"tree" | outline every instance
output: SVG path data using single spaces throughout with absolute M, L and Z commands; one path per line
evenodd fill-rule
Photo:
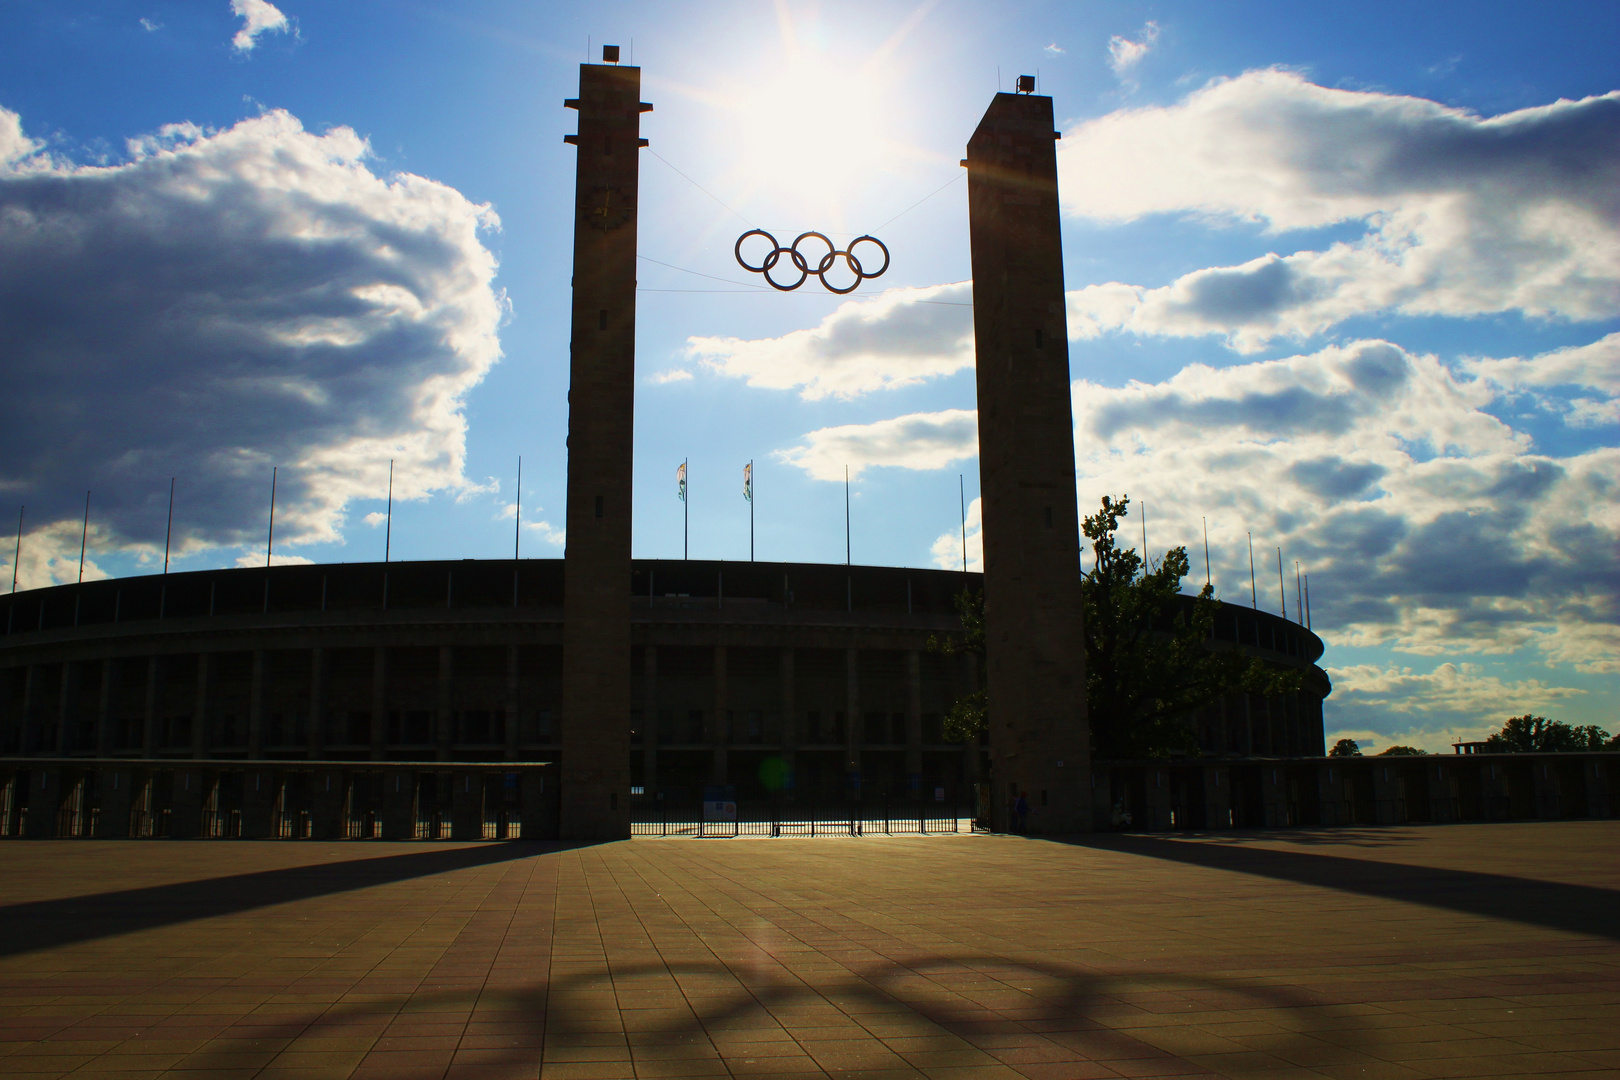
M 1261 660 L 1246 658 L 1234 651 L 1209 649 L 1218 603 L 1208 585 L 1197 595 L 1189 617 L 1177 600 L 1189 566 L 1185 548 L 1172 548 L 1157 565 L 1147 565 L 1135 550 L 1118 548 L 1115 538 L 1120 519 L 1128 513 L 1129 498 L 1103 498 L 1099 513 L 1085 519 L 1084 534 L 1093 541 L 1094 568 L 1082 577 L 1088 700 L 1093 755 L 1103 758 L 1154 758 L 1199 751 L 1191 718 L 1200 710 L 1236 693 L 1275 695 L 1296 691 L 1302 683 L 1298 672 L 1273 670 Z M 961 635 L 928 641 L 930 650 L 947 654 L 969 653 L 980 668 L 980 689 L 955 701 L 944 720 L 945 738 L 959 742 L 974 742 L 987 727 L 984 595 L 964 591 L 955 601 L 962 623 Z
M 983 595 L 965 590 L 953 599 L 964 629 L 959 637 L 938 638 L 930 634 L 927 645 L 930 651 L 951 655 L 965 653 L 970 655 L 979 674 L 979 688 L 954 701 L 943 719 L 943 736 L 947 741 L 968 744 L 976 742 L 988 725 L 984 661 L 986 640 Z
M 1341 737 L 1329 751 L 1328 756 L 1333 757 L 1363 756 L 1356 740 Z
M 1393 745 L 1380 752 L 1379 756 L 1426 756 L 1427 752 L 1421 749 L 1406 745 Z
M 1184 547 L 1171 548 L 1157 564 L 1148 563 L 1133 549 L 1121 549 L 1115 540 L 1121 519 L 1128 514 L 1129 499 L 1104 497 L 1098 513 L 1084 518 L 1083 534 L 1092 541 L 1093 567 L 1082 580 L 1087 671 L 1087 697 L 1094 755 L 1103 758 L 1156 758 L 1199 751 L 1191 717 L 1228 696 L 1241 693 L 1274 696 L 1298 691 L 1302 681 L 1299 671 L 1273 669 L 1263 661 L 1232 650 L 1211 649 L 1218 602 L 1208 584 L 1196 596 L 1189 612 L 1177 600 L 1190 564 Z
M 1491 735 L 1486 741 L 1486 752 L 1561 752 L 1612 749 L 1620 749 L 1620 738 L 1611 739 L 1607 731 L 1595 725 L 1573 726 L 1529 713 L 1507 719 L 1501 731 Z

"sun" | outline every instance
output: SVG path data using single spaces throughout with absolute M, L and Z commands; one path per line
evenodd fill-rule
M 891 145 L 884 128 L 881 96 L 874 93 L 871 76 L 856 65 L 842 65 L 827 58 L 801 54 L 779 67 L 763 84 L 751 88 L 740 115 L 737 170 L 746 186 L 791 200 L 793 204 L 823 212 L 839 212 L 874 173 L 884 169 Z

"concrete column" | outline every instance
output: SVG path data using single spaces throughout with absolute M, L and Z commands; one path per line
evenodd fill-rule
M 483 833 L 483 778 L 481 773 L 459 773 L 453 775 L 452 810 L 452 840 L 481 840 Z
M 521 745 L 521 697 L 520 644 L 509 643 L 506 650 L 505 734 L 505 757 L 507 761 L 517 760 L 522 756 Z
M 1223 766 L 1205 766 L 1204 771 L 1205 820 L 1208 830 L 1231 828 L 1231 784 L 1229 770 Z
M 644 789 L 648 796 L 655 798 L 658 790 L 657 647 L 648 643 L 644 648 L 643 691 L 643 730 L 642 741 Z
M 906 723 L 906 769 L 908 776 L 908 793 L 914 800 L 932 796 L 922 791 L 922 746 L 920 653 L 914 649 L 906 652 L 907 700 Z
M 200 759 L 206 757 L 210 681 L 212 676 L 213 658 L 212 653 L 200 652 L 197 658 L 197 673 L 193 711 L 192 740 L 192 758 Z
M 21 710 L 18 718 L 19 740 L 19 752 L 24 755 L 32 754 L 38 747 L 38 738 L 36 732 L 35 701 L 38 680 L 37 665 L 29 664 L 23 668 L 23 689 Z
M 560 828 L 563 839 L 600 840 L 629 838 L 631 650 L 630 606 L 635 356 L 636 253 L 640 113 L 652 108 L 640 102 L 640 70 L 636 67 L 589 63 L 581 66 L 579 96 L 565 104 L 578 110 L 579 133 L 566 138 L 577 147 L 573 259 L 565 559 L 560 781 L 563 785 Z
M 846 648 L 846 700 L 845 751 L 846 797 L 859 795 L 862 765 L 860 748 L 863 739 L 862 722 L 860 711 L 858 665 L 859 650 Z
M 61 792 L 61 770 L 53 767 L 31 767 L 28 771 L 29 788 L 27 802 L 28 814 L 23 836 L 32 839 L 46 839 L 55 835 L 56 818 Z
M 384 645 L 377 645 L 373 649 L 370 737 L 370 756 L 372 760 L 381 760 L 387 757 L 387 716 L 389 700 L 388 691 L 388 648 Z M 448 651 L 448 647 L 441 647 L 441 666 L 443 662 L 442 655 Z
M 325 653 L 321 646 L 315 646 L 311 650 L 308 729 L 306 733 L 308 759 L 318 760 L 323 754 L 324 696 Z
M 436 728 L 437 760 L 449 760 L 451 756 L 453 687 L 453 647 L 443 644 L 438 651 Z
M 264 757 L 264 702 L 270 680 L 270 655 L 265 649 L 253 649 L 253 675 L 248 691 L 248 758 L 254 760 Z
M 410 840 L 414 838 L 414 774 L 399 770 L 395 770 L 383 777 L 382 809 L 381 814 L 382 838 L 386 840 Z
M 105 758 L 110 756 L 112 709 L 117 687 L 118 663 L 116 659 L 110 657 L 103 660 L 98 699 L 95 754 L 99 758 Z
M 727 679 L 727 650 L 725 645 L 716 645 L 713 653 L 714 701 L 713 719 L 710 728 L 710 743 L 712 748 L 711 783 L 723 785 L 727 782 L 727 773 L 728 718 L 729 702 Z
M 62 667 L 57 726 L 56 754 L 63 757 L 67 756 L 71 749 L 81 749 L 75 745 L 79 712 L 79 686 L 82 662 L 64 661 Z
M 338 839 L 344 835 L 343 824 L 344 776 L 340 771 L 324 769 L 311 775 L 311 839 Z
M 110 768 L 102 771 L 99 778 L 100 788 L 100 812 L 97 819 L 95 834 L 96 839 L 119 839 L 128 837 L 129 831 L 130 804 L 133 786 L 131 770 L 120 768 Z
M 155 756 L 159 712 L 162 706 L 162 684 L 163 666 L 161 657 L 154 655 L 148 658 L 145 692 L 145 700 L 142 745 L 142 757 L 149 759 Z
M 1035 801 L 1028 824 L 1031 831 L 1056 834 L 1090 831 L 1092 815 L 1080 581 L 1074 440 L 1052 98 L 1036 95 L 997 93 L 970 139 L 966 157 L 973 287 L 990 711 L 998 787 L 1015 784 Z M 1009 813 L 1004 798 L 992 803 L 1001 819 Z
M 789 790 L 796 790 L 796 750 L 801 737 L 800 725 L 797 715 L 794 689 L 795 669 L 794 649 L 790 646 L 780 649 L 781 724 L 780 729 L 781 751 L 792 786 Z
M 964 779 L 977 792 L 978 786 L 985 782 L 981 748 L 977 739 L 964 743 Z M 966 680 L 969 693 L 976 693 L 979 688 L 979 678 L 978 659 L 971 653 L 963 653 L 961 663 L 966 667 Z
M 243 790 L 241 824 L 241 839 L 258 839 L 271 837 L 273 833 L 272 815 L 275 791 L 276 774 L 269 770 L 250 770 L 243 773 Z

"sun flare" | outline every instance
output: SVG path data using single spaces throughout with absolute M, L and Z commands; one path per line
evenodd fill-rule
M 745 185 L 777 193 L 809 208 L 835 211 L 874 173 L 883 169 L 889 149 L 880 102 L 869 77 L 853 66 L 841 66 L 816 57 L 800 57 L 750 95 L 743 108 L 738 168 Z

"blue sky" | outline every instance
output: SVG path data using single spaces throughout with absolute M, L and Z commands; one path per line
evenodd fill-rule
M 197 568 L 262 560 L 271 467 L 278 471 L 277 557 L 332 561 L 379 559 L 389 458 L 395 459 L 394 558 L 495 557 L 511 553 L 516 462 L 523 455 L 524 553 L 561 554 L 572 163 L 570 97 L 588 49 L 615 42 L 643 69 L 643 131 L 634 550 L 642 557 L 681 553 L 674 467 L 690 457 L 694 557 L 748 558 L 742 463 L 756 461 L 760 558 L 835 561 L 843 557 L 843 467 L 852 468 L 854 560 L 921 567 L 959 560 L 958 477 L 977 495 L 963 146 L 994 91 L 1036 72 L 1058 115 L 1080 506 L 1123 492 L 1146 504 L 1149 547 L 1200 546 L 1206 521 L 1219 594 L 1249 602 L 1247 534 L 1253 534 L 1262 605 L 1275 609 L 1278 547 L 1294 614 L 1293 563 L 1310 574 L 1313 625 L 1329 641 L 1329 730 L 1436 749 L 1527 710 L 1612 729 L 1619 665 L 1620 105 L 1613 4 L 1370 4 L 1318 12 L 1296 4 L 738 3 L 89 3 L 12 1 L 0 16 L 0 361 L 17 417 L 0 437 L 0 515 L 29 505 L 20 576 L 25 586 L 75 578 L 84 490 L 91 489 L 90 575 L 142 573 L 161 561 L 168 478 L 177 475 L 175 566 Z M 767 291 L 732 262 L 732 242 L 748 227 L 882 237 L 893 267 L 850 297 Z

